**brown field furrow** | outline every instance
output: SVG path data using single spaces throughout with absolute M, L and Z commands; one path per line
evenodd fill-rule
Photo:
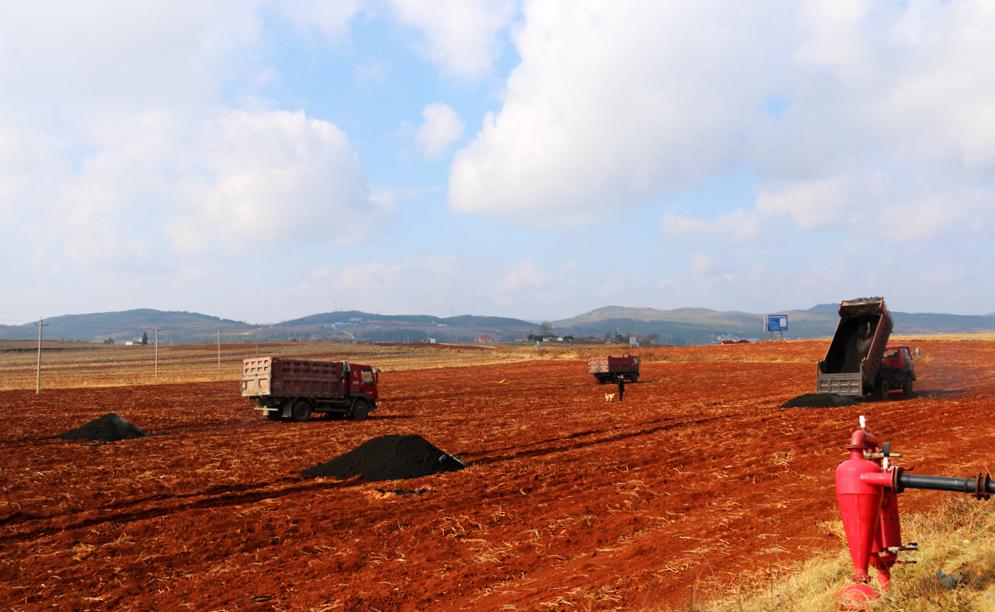
M 811 389 L 822 341 L 645 350 L 641 382 L 627 387 L 624 403 L 608 402 L 580 359 L 598 349 L 574 349 L 537 355 L 531 352 L 383 347 L 382 409 L 364 422 L 320 418 L 309 423 L 271 423 L 249 408 L 233 380 L 165 384 L 127 383 L 130 370 L 89 364 L 95 379 L 120 386 L 71 385 L 71 377 L 59 379 L 66 388 L 0 391 L 0 408 L 6 416 L 0 438 L 0 603 L 7 607 L 257 608 L 553 608 L 680 607 L 720 592 L 724 585 L 779 571 L 812 553 L 835 552 L 842 546 L 834 530 L 833 471 L 860 413 L 920 472 L 967 476 L 990 468 L 995 430 L 987 424 L 995 391 L 995 341 L 925 339 L 916 395 L 837 409 L 779 410 L 782 401 Z M 467 462 L 468 470 L 388 484 L 305 478 L 299 471 L 343 453 L 371 437 L 414 432 Z M 103 445 L 69 443 L 52 436 L 112 410 L 154 434 L 147 438 Z M 198 379 L 209 366 L 210 346 L 184 350 L 196 363 L 176 362 L 177 371 Z M 938 502 L 936 493 L 910 491 L 900 498 L 906 508 L 927 509 Z M 380 489 L 428 489 L 424 494 L 395 495 Z M 374 348 L 357 352 L 379 366 Z

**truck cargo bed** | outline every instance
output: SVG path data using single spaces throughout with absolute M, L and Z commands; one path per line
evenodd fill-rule
M 340 398 L 345 394 L 345 383 L 343 374 L 346 366 L 343 362 L 328 362 L 268 357 L 244 359 L 242 377 L 242 397 L 257 397 L 273 395 L 286 396 L 303 396 L 321 398 Z
M 817 393 L 831 393 L 844 396 L 853 396 L 858 397 L 863 394 L 863 380 L 862 375 L 859 371 L 854 373 L 847 373 L 829 374 L 819 373 L 817 377 Z
M 588 360 L 587 365 L 588 372 L 595 376 L 598 381 L 602 383 L 615 380 L 620 376 L 631 381 L 638 381 L 640 364 L 639 356 L 626 355 L 620 356 L 593 357 Z

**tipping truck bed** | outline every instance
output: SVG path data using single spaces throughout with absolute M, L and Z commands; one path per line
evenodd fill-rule
M 817 378 L 817 392 L 853 396 L 861 396 L 868 393 L 883 394 L 884 388 L 880 374 L 881 361 L 893 327 L 892 319 L 883 298 L 875 297 L 842 301 L 839 310 L 840 319 L 825 358 L 818 363 Z
M 600 383 L 604 383 L 615 380 L 620 376 L 631 382 L 638 381 L 640 360 L 638 356 L 628 355 L 618 356 L 595 357 L 588 360 L 588 370 Z

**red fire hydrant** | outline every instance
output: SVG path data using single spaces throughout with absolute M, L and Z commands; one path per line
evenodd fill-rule
M 879 444 L 877 437 L 866 430 L 866 420 L 860 416 L 860 428 L 852 433 L 849 445 L 850 457 L 839 465 L 836 471 L 836 495 L 854 570 L 853 583 L 842 589 L 837 598 L 837 607 L 841 610 L 863 610 L 869 601 L 880 598 L 880 593 L 868 584 L 870 567 L 877 569 L 877 580 L 881 590 L 887 590 L 890 583 L 892 566 L 899 562 L 898 552 L 917 549 L 917 543 L 902 544 L 897 494 L 908 488 L 918 488 L 971 493 L 980 499 L 987 499 L 991 493 L 995 493 L 995 485 L 988 474 L 979 475 L 975 478 L 953 478 L 934 476 L 915 476 L 904 473 L 904 469 L 890 464 L 890 458 L 901 456 L 890 451 L 890 444 L 886 442 Z

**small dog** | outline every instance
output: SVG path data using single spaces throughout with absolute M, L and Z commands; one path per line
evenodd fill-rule
M 616 394 L 614 393 L 605 393 L 604 396 L 606 402 L 612 402 L 614 399 Z

